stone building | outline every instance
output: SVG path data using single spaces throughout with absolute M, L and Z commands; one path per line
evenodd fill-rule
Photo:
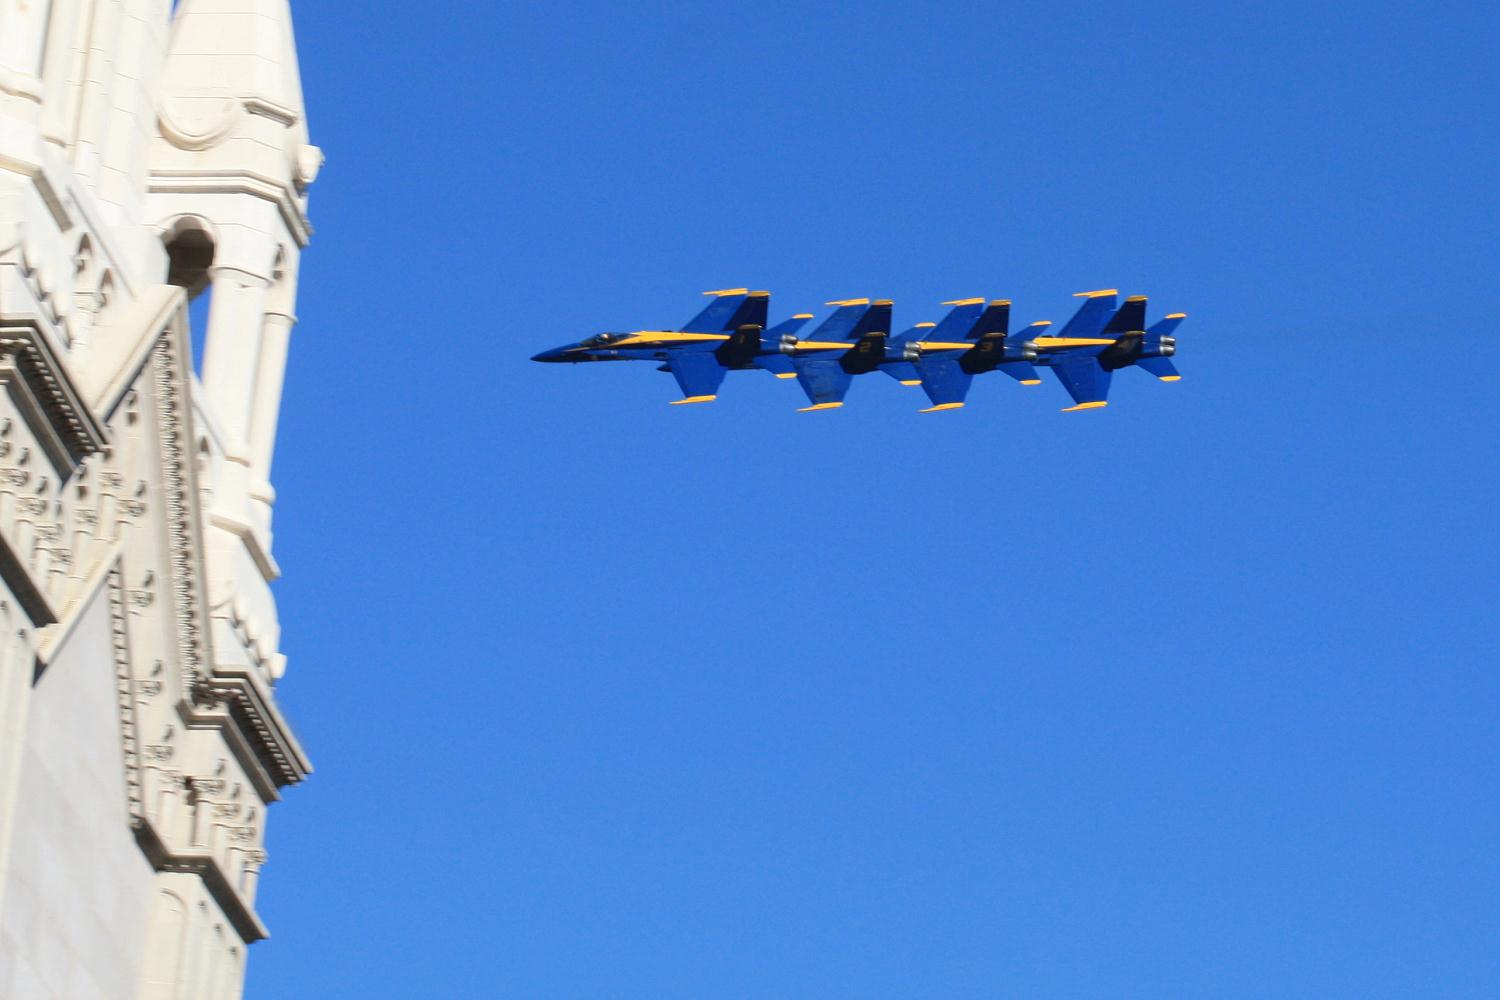
M 276 706 L 275 687 L 285 668 L 273 595 L 271 463 L 301 252 L 308 240 L 307 193 L 323 157 L 308 141 L 288 0 L 0 0 L 0 752 L 0 996 L 8 1000 L 218 1000 L 240 996 L 247 947 L 268 934 L 254 909 L 267 807 L 309 772 L 309 761 Z M 189 301 L 208 295 L 201 375 L 195 372 Z

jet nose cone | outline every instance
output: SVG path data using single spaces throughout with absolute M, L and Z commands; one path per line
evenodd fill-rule
M 531 360 L 539 362 L 556 362 L 562 360 L 563 348 L 555 348 L 540 352 L 532 356 Z

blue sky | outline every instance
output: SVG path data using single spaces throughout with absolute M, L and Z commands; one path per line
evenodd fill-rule
M 252 951 L 247 997 L 1479 997 L 1500 993 L 1500 793 L 1495 790 L 1497 379 L 1488 363 L 1498 286 L 1499 23 L 1487 6 L 1439 3 L 1361 7 L 1047 4 L 687 5 L 660 11 L 581 4 L 531 5 L 295 5 L 312 128 L 329 161 L 317 185 L 277 461 L 279 586 L 289 672 L 279 691 L 318 771 L 273 811 L 261 909 L 274 937 Z M 647 365 L 539 366 L 531 353 L 602 330 L 680 325 L 706 290 L 740 284 L 773 290 L 773 319 L 849 296 L 893 297 L 898 325 L 937 318 L 942 299 L 1012 297 L 1018 322 L 1065 319 L 1085 288 L 1150 294 L 1152 317 L 1183 309 L 1177 385 L 1122 372 L 1108 410 L 1064 415 L 1062 389 L 981 378 L 963 411 L 918 416 L 921 391 L 861 378 L 843 410 L 802 415 L 795 385 L 734 373 L 714 405 L 669 408 L 677 387 Z

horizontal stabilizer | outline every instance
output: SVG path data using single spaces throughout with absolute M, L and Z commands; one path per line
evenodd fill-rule
M 770 372 L 780 377 L 795 377 L 795 371 L 790 357 L 780 353 L 764 354 L 755 359 L 753 366 Z
M 774 345 L 780 342 L 783 337 L 796 335 L 799 330 L 813 317 L 809 314 L 799 314 L 768 329 L 765 334 L 766 338 Z
M 1177 327 L 1186 317 L 1186 313 L 1175 313 L 1169 315 L 1150 327 L 1148 332 L 1157 336 L 1168 336 L 1173 334 Z
M 1178 381 L 1181 377 L 1171 358 L 1161 357 L 1148 357 L 1139 359 L 1135 364 L 1163 381 Z
M 880 370 L 904 385 L 915 385 L 920 384 L 920 376 L 914 364 L 909 361 L 890 361 L 881 365 Z
M 1040 384 L 1041 380 L 1036 369 L 1031 363 L 1022 361 L 1004 363 L 997 366 L 997 370 L 1009 376 L 1024 385 L 1031 385 Z

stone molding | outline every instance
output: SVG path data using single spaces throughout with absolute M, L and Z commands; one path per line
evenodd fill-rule
M 82 460 L 105 446 L 106 434 L 51 347 L 49 340 L 36 323 L 28 319 L 15 322 L 0 318 L 0 383 L 8 392 L 14 405 L 32 428 L 60 477 L 67 478 Z
M 305 247 L 310 240 L 313 230 L 297 190 L 281 180 L 244 170 L 204 171 L 159 169 L 152 169 L 147 192 L 154 194 L 241 194 L 254 196 L 275 204 L 288 231 L 300 247 Z

